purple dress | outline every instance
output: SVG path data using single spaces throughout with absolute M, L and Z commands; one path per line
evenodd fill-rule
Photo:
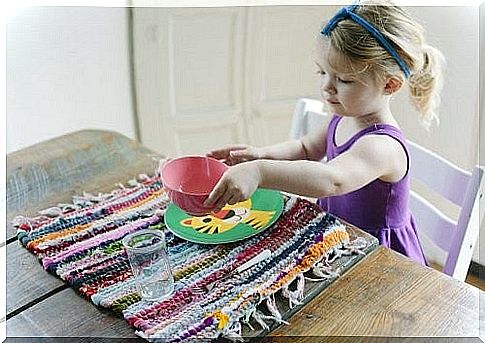
M 377 238 L 381 244 L 411 258 L 422 265 L 427 265 L 418 237 L 414 220 L 410 212 L 408 203 L 409 193 L 409 164 L 405 175 L 400 181 L 392 183 L 376 179 L 360 189 L 343 195 L 318 199 L 318 204 L 325 210 L 371 234 Z M 338 147 L 335 142 L 335 134 L 337 126 L 342 117 L 335 114 L 329 124 L 327 132 L 327 161 L 346 151 L 360 138 L 365 135 L 372 134 L 388 135 L 401 143 L 409 157 L 406 140 L 401 131 L 392 125 L 382 124 L 373 125 L 359 131 L 346 142 Z

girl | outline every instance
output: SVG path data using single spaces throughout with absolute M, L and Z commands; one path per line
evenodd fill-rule
M 318 43 L 316 64 L 321 80 L 321 95 L 334 114 L 328 125 L 317 129 L 301 139 L 259 148 L 242 145 L 212 151 L 206 155 L 223 160 L 232 166 L 219 181 L 206 201 L 206 205 L 221 208 L 227 203 L 232 204 L 249 198 L 258 187 L 270 188 L 310 197 L 315 197 L 322 208 L 370 233 L 379 239 L 380 243 L 405 255 L 424 265 L 426 263 L 417 235 L 414 221 L 408 207 L 409 183 L 409 158 L 406 140 L 390 110 L 390 99 L 407 81 L 411 101 L 421 114 L 421 122 L 427 127 L 438 117 L 435 111 L 440 102 L 439 93 L 441 86 L 441 71 L 444 60 L 440 52 L 425 43 L 422 27 L 400 8 L 386 1 L 350 5 L 339 10 L 322 30 Z M 328 157 L 326 163 L 319 162 L 324 156 Z

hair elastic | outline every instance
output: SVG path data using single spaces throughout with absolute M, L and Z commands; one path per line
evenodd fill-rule
M 409 77 L 411 73 L 410 70 L 404 61 L 386 38 L 382 34 L 381 32 L 368 22 L 354 12 L 358 4 L 354 4 L 341 8 L 329 21 L 326 26 L 322 29 L 321 34 L 328 36 L 332 30 L 336 27 L 337 23 L 345 19 L 351 19 L 358 24 L 367 30 L 389 53 L 394 59 L 397 63 L 407 78 Z

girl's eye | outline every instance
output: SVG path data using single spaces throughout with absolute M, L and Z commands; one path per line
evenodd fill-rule
M 345 84 L 351 83 L 354 81 L 352 80 L 346 80 L 339 78 L 338 77 L 338 81 Z
M 317 74 L 321 75 L 325 75 L 326 74 L 325 71 L 321 70 L 317 70 L 316 73 Z

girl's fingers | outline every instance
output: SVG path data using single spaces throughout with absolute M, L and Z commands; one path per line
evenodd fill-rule
M 233 195 L 234 196 L 231 196 L 227 202 L 227 204 L 232 205 L 233 205 L 241 201 L 238 197 Z
M 216 185 L 205 201 L 204 206 L 208 207 L 212 207 L 218 203 L 220 198 L 224 195 L 225 191 L 225 187 L 223 182 L 221 184 L 222 178 Z
M 217 159 L 226 158 L 228 154 L 228 152 L 226 152 L 219 150 L 214 150 L 216 151 L 211 151 L 206 154 L 207 157 L 211 157 Z
M 241 162 L 240 159 L 231 157 L 230 156 L 227 160 L 227 164 L 230 166 L 233 166 Z
M 206 156 L 215 158 L 217 159 L 226 158 L 230 157 L 230 155 L 232 151 L 244 150 L 248 147 L 245 145 L 233 145 L 235 146 L 230 146 L 218 149 L 212 150 L 208 153 L 207 152 Z
M 230 194 L 226 191 L 217 201 L 215 204 L 215 207 L 218 209 L 222 209 L 229 201 L 231 197 L 231 194 Z
M 234 164 L 235 164 L 247 161 L 253 159 L 251 155 L 248 152 L 248 150 L 242 150 L 238 151 L 231 151 L 230 153 L 230 157 L 232 160 Z
M 234 150 L 229 153 L 231 157 L 244 157 L 248 155 L 248 150 L 246 149 L 242 149 L 244 150 Z

